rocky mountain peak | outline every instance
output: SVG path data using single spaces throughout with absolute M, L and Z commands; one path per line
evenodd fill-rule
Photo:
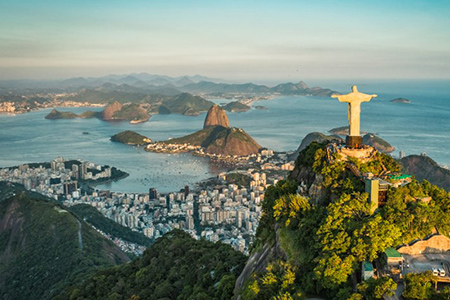
M 122 108 L 122 104 L 116 101 L 115 102 L 108 104 L 104 109 L 101 116 L 103 120 L 112 120 L 113 118 L 113 116 L 116 111 L 120 111 Z
M 230 127 L 230 124 L 227 116 L 225 110 L 218 105 L 213 105 L 208 111 L 203 127 L 204 129 L 210 126 L 222 126 L 227 128 Z

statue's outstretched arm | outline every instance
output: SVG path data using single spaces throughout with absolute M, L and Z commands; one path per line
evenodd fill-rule
M 361 102 L 368 102 L 374 98 L 378 97 L 377 96 L 376 94 L 371 94 L 373 95 L 367 95 L 367 97 Z
M 340 102 L 347 102 L 347 103 L 351 101 L 346 99 L 345 100 L 345 95 L 334 95 L 330 96 L 333 98 L 337 98 Z

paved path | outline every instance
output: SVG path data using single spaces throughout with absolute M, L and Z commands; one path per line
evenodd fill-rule
M 81 232 L 81 222 L 78 220 L 77 219 L 78 225 L 78 240 L 80 249 L 83 250 L 83 244 Z

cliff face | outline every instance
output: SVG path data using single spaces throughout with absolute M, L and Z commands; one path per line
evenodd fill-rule
M 230 127 L 230 124 L 227 116 L 225 110 L 218 105 L 213 105 L 208 111 L 203 127 L 204 129 L 210 126 L 219 126 L 226 127 L 226 128 Z
M 268 243 L 265 243 L 262 248 L 262 249 L 250 255 L 247 261 L 243 270 L 237 279 L 235 285 L 234 294 L 237 295 L 236 300 L 240 300 L 242 298 L 240 292 L 244 287 L 245 283 L 250 279 L 252 274 L 259 272 L 263 272 L 266 268 L 269 262 L 275 259 L 279 258 L 288 259 L 287 255 L 280 245 L 280 241 L 278 228 L 280 227 L 276 223 L 274 229 L 276 237 L 275 244 L 272 245 Z
M 114 114 L 122 109 L 122 104 L 118 103 L 120 102 L 115 101 L 115 102 L 108 104 L 104 109 L 101 115 L 101 118 L 104 120 L 113 120 L 114 118 Z
M 419 181 L 426 179 L 431 183 L 447 190 L 450 191 L 450 170 L 445 169 L 439 166 L 435 161 L 430 158 L 426 156 L 412 155 L 402 158 L 401 163 L 405 171 L 410 174 L 415 176 Z

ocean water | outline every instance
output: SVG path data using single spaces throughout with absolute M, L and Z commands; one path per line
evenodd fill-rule
M 124 130 L 134 130 L 155 140 L 159 140 L 186 135 L 202 128 L 205 112 L 195 117 L 175 115 L 153 115 L 149 122 L 133 125 L 126 122 L 106 122 L 95 119 L 49 120 L 43 119 L 50 109 L 14 116 L 0 115 L 0 167 L 14 166 L 23 163 L 48 161 L 59 156 L 67 158 L 78 158 L 118 167 L 129 173 L 128 178 L 99 187 L 126 192 L 147 192 L 149 187 L 155 187 L 164 192 L 173 191 L 215 175 L 224 170 L 216 165 L 210 164 L 208 159 L 194 157 L 189 154 L 160 154 L 145 152 L 142 148 L 114 143 L 109 140 L 110 136 Z M 402 82 L 356 82 L 360 92 L 379 95 L 370 102 L 362 104 L 361 126 L 362 130 L 376 133 L 397 148 L 394 155 L 403 149 L 407 155 L 425 153 L 442 165 L 450 165 L 450 82 L 440 81 L 406 81 Z M 326 132 L 332 128 L 347 125 L 347 105 L 335 99 L 322 97 L 284 96 L 268 100 L 259 101 L 253 105 L 264 105 L 268 110 L 253 109 L 245 113 L 228 113 L 231 125 L 242 128 L 251 135 L 263 146 L 279 151 L 295 150 L 305 135 L 314 131 Z M 350 92 L 351 82 L 339 82 L 316 83 L 344 93 Z M 388 100 L 399 97 L 409 98 L 414 103 L 408 104 L 392 103 Z M 88 108 L 61 108 L 60 110 L 78 113 L 88 110 Z M 218 103 L 226 102 L 230 100 L 214 99 Z M 84 130 L 90 134 L 84 135 Z

